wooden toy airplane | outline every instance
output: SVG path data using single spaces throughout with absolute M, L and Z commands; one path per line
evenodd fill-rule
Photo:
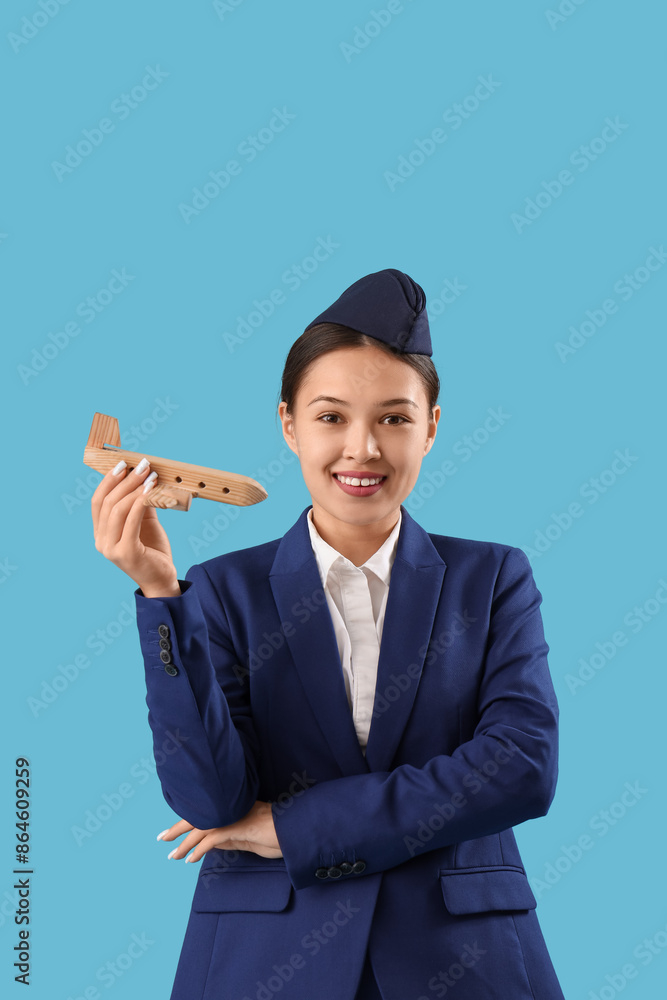
M 122 449 L 118 420 L 113 417 L 95 412 L 83 459 L 84 463 L 104 475 L 122 459 L 127 462 L 129 473 L 145 456 L 150 463 L 150 470 L 158 473 L 155 485 L 146 494 L 143 503 L 147 506 L 186 511 L 190 509 L 192 498 L 199 497 L 238 506 L 252 505 L 266 499 L 268 494 L 261 484 L 248 476 L 166 459 Z

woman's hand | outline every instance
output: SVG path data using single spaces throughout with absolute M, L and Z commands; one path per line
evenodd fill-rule
M 201 859 L 205 853 L 214 848 L 249 851 L 268 858 L 283 857 L 277 838 L 271 810 L 271 803 L 258 800 L 246 816 L 240 820 L 227 826 L 205 830 L 195 828 L 185 820 L 181 820 L 157 836 L 159 840 L 171 841 L 190 830 L 183 841 L 168 855 L 169 858 L 182 859 L 191 851 L 185 861 L 195 862 Z
M 141 462 L 129 474 L 126 464 L 115 477 L 111 469 L 102 479 L 92 496 L 91 505 L 96 549 L 135 581 L 146 597 L 178 596 L 181 592 L 177 572 L 173 562 L 170 544 L 165 531 L 158 519 L 156 508 L 143 505 L 144 485 L 147 479 L 154 485 L 155 475 L 150 479 L 148 463 L 140 472 Z

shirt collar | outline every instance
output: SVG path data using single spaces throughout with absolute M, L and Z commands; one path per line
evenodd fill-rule
M 326 584 L 329 572 L 334 563 L 339 560 L 351 567 L 370 570 L 387 586 L 389 586 L 391 571 L 395 557 L 402 520 L 402 511 L 399 511 L 399 519 L 386 540 L 374 554 L 359 567 L 355 567 L 353 563 L 326 542 L 317 531 L 312 519 L 313 507 L 308 510 L 307 521 L 312 547 L 316 558 L 322 581 Z

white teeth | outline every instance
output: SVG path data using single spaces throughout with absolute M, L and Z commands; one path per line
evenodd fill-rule
M 337 474 L 334 474 L 339 481 L 352 486 L 364 486 L 375 485 L 382 481 L 384 477 L 370 478 L 363 478 L 363 479 L 348 477 L 343 477 Z

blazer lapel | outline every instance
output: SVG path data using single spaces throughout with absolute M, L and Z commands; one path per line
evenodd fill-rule
M 347 698 L 335 634 L 307 526 L 308 506 L 281 540 L 270 573 L 270 582 L 281 622 L 293 624 L 286 638 L 310 705 L 343 775 L 389 769 L 413 705 L 435 616 L 446 566 L 426 533 L 401 506 L 402 522 L 391 577 L 379 656 L 375 704 L 365 757 L 359 744 Z M 398 673 L 404 674 L 409 664 L 411 684 L 405 691 L 399 690 L 391 678 Z
M 374 710 L 366 750 L 366 761 L 372 771 L 389 771 L 414 703 L 440 597 L 446 566 L 425 530 L 401 506 L 402 520 L 395 559 L 393 563 L 379 655 Z

